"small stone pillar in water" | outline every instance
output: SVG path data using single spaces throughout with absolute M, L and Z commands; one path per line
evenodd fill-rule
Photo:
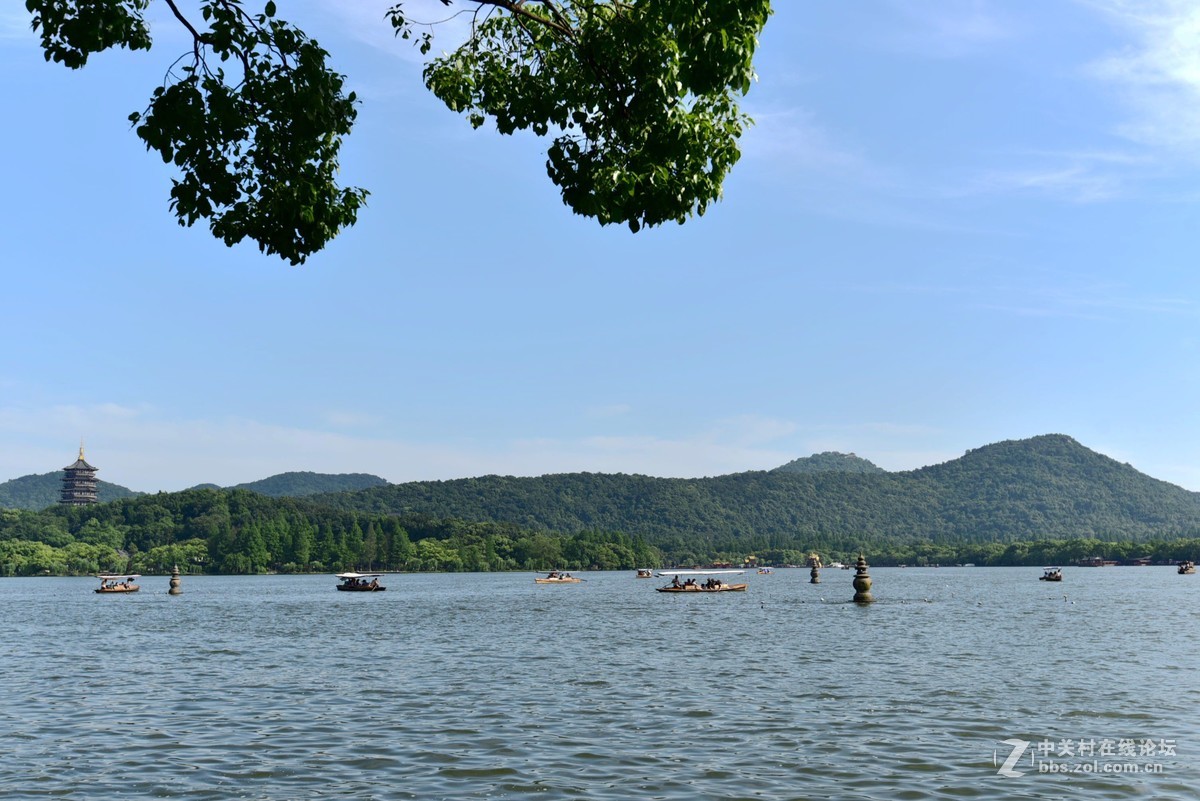
M 868 565 L 863 554 L 860 553 L 855 569 L 856 573 L 853 579 L 853 586 L 855 590 L 853 601 L 857 603 L 864 604 L 871 603 L 873 600 L 870 590 L 872 581 L 868 574 Z
M 812 553 L 808 559 L 808 563 L 811 569 L 810 574 L 810 583 L 815 584 L 820 583 L 819 570 L 822 566 L 821 560 L 818 554 Z
M 169 595 L 178 595 L 182 593 L 180 586 L 181 585 L 180 572 L 178 566 L 174 565 L 172 571 L 169 583 Z

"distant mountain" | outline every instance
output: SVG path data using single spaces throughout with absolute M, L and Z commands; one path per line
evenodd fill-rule
M 388 482 L 383 478 L 373 475 L 360 473 L 344 474 L 326 474 L 310 472 L 287 472 L 260 480 L 236 485 L 231 489 L 245 489 L 272 497 L 301 497 L 326 493 L 335 493 L 387 486 Z
M 374 513 L 426 514 L 432 517 L 515 523 L 519 526 L 565 532 L 592 530 L 621 531 L 668 550 L 687 547 L 765 548 L 796 540 L 852 548 L 862 542 L 1008 542 L 1020 540 L 1088 538 L 1132 541 L 1200 532 L 1200 495 L 1152 478 L 1059 434 L 987 445 L 943 464 L 905 472 L 784 471 L 752 472 L 700 479 L 668 479 L 634 475 L 577 473 L 525 478 L 494 476 L 438 482 L 413 482 L 312 499 L 324 504 Z
M 63 471 L 55 471 L 49 473 L 25 476 L 0 483 L 0 508 L 12 508 L 38 510 L 57 504 L 60 498 Z M 97 497 L 100 503 L 130 497 L 135 497 L 143 494 L 118 485 L 103 481 L 97 481 Z
M 883 473 L 888 472 L 869 461 L 853 454 L 846 454 L 835 452 L 825 452 L 794 460 L 774 469 L 772 472 L 807 473 L 833 472 L 854 473 Z

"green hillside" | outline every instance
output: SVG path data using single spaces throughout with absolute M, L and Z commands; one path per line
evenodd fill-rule
M 361 473 L 341 474 L 326 474 L 302 471 L 282 473 L 262 480 L 235 485 L 232 489 L 245 489 L 272 497 L 302 497 L 317 494 L 359 490 L 389 485 L 386 480 L 374 475 Z
M 406 483 L 314 500 L 344 508 L 379 513 L 416 513 L 478 521 L 498 521 L 553 531 L 614 530 L 644 537 L 652 544 L 670 551 L 692 548 L 742 550 L 787 547 L 798 541 L 844 548 L 865 540 L 882 543 L 1005 542 L 1046 539 L 1098 538 L 1108 540 L 1136 540 L 1181 536 L 1200 527 L 1200 495 L 1149 477 L 1059 434 L 984 446 L 948 463 L 906 472 L 751 472 L 701 479 L 666 479 L 635 475 L 578 473 L 525 478 L 493 476 L 449 481 Z
M 63 471 L 55 471 L 49 473 L 25 476 L 0 483 L 0 508 L 11 508 L 37 510 L 59 503 Z M 121 486 L 98 480 L 97 489 L 97 497 L 100 502 L 104 502 L 136 496 L 142 494 Z
M 858 473 L 882 473 L 887 472 L 871 462 L 852 453 L 846 454 L 835 452 L 825 452 L 794 460 L 774 469 L 772 472 L 811 473 L 835 472 Z
M 237 485 L 232 489 L 245 489 L 271 497 L 301 497 L 325 493 L 337 493 L 389 485 L 386 480 L 377 476 L 362 473 L 342 474 L 325 474 L 310 472 L 287 472 L 257 481 Z M 62 470 L 50 473 L 26 476 L 0 483 L 0 508 L 40 510 L 58 503 L 61 489 Z M 145 494 L 114 484 L 99 480 L 97 496 L 101 503 Z M 218 489 L 217 484 L 201 484 L 191 489 Z

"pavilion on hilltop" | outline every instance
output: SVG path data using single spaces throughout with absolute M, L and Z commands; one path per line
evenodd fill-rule
M 97 503 L 97 481 L 96 476 L 97 468 L 85 461 L 83 445 L 81 443 L 78 459 L 71 465 L 64 468 L 61 493 L 60 504 L 76 506 Z

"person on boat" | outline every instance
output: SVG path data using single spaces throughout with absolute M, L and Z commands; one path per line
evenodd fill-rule
M 374 589 L 379 587 L 378 577 L 372 579 L 372 581 L 369 586 Z
M 679 579 L 679 575 L 675 575 L 672 580 L 671 586 L 675 588 L 679 588 L 682 586 Z

